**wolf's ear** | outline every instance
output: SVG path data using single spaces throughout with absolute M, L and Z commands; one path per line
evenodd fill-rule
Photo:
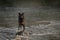
M 21 14 L 24 15 L 24 13 Z
M 17 13 L 20 15 L 21 15 L 21 13 Z

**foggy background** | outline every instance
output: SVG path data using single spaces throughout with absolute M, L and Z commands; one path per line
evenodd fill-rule
M 16 6 L 23 7 L 23 6 L 26 7 L 32 7 L 41 6 L 45 6 L 56 7 L 60 7 L 60 0 L 0 0 L 0 6 L 3 7 L 18 7 Z
M 33 24 L 35 24 L 33 23 L 38 21 L 45 20 L 60 20 L 60 0 L 0 0 L 0 26 L 6 26 L 6 27 L 10 26 L 10 27 L 14 26 L 18 26 L 18 12 L 22 12 L 20 13 L 24 12 L 25 14 L 25 19 L 26 25 L 30 24 L 28 25 Z

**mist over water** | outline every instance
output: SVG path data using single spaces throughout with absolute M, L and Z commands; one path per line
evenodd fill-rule
M 36 39 L 41 40 L 41 39 L 44 40 L 50 40 L 50 38 L 58 37 L 56 38 L 59 39 L 60 37 L 59 38 L 60 34 L 59 36 L 60 30 L 60 1 L 58 0 L 48 0 L 50 1 L 46 0 L 0 0 L 0 39 L 2 40 L 6 40 L 8 38 L 9 39 L 10 37 L 10 39 L 16 36 L 15 34 L 18 28 L 17 29 L 18 25 L 18 15 L 19 11 L 20 13 L 24 12 L 25 17 L 25 21 L 26 31 L 30 32 L 30 35 L 31 39 L 29 40 L 38 40 Z M 8 36 L 7 33 L 10 33 Z M 10 34 L 13 33 L 13 35 Z
M 35 7 L 8 7 L 0 8 L 0 21 L 1 19 L 0 23 L 2 27 L 4 23 L 4 25 L 5 27 L 5 23 L 7 25 L 13 26 L 12 25 L 14 26 L 18 25 L 18 14 L 20 11 L 20 13 L 24 12 L 25 14 L 25 20 L 27 24 L 27 25 L 35 22 L 41 20 L 39 21 L 44 20 L 60 20 L 60 10 L 58 8 L 54 9 L 56 8 L 52 8 L 47 6 L 42 7 L 44 6 L 42 6 L 37 8 Z M 11 24 L 11 25 L 10 25 L 10 24 Z

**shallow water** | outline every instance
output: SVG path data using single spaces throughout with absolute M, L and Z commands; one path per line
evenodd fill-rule
M 37 26 L 38 25 L 33 25 L 29 27 L 28 28 L 27 26 L 25 31 L 29 32 L 29 40 L 50 40 L 50 38 L 54 40 L 55 40 L 54 36 L 55 38 L 56 36 L 56 40 L 60 38 L 60 20 L 59 22 L 57 21 L 51 21 L 49 22 L 53 22 L 52 23 L 44 25 L 45 24 L 40 24 Z M 17 27 L 13 27 L 9 28 L 0 27 L 0 40 L 4 40 L 9 39 L 11 40 L 15 38 L 16 35 L 15 35 L 17 32 L 18 28 Z

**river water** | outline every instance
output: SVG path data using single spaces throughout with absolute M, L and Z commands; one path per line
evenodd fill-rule
M 26 28 L 25 32 L 26 30 L 29 34 L 29 40 L 60 40 L 60 10 L 58 8 L 44 7 L 37 7 L 39 8 L 33 7 L 20 7 L 22 8 L 18 7 L 2 7 L 4 8 L 0 8 L 0 40 L 5 40 L 10 39 L 11 40 L 15 38 L 16 37 L 15 33 L 16 34 L 18 30 L 18 15 L 19 11 L 20 13 L 24 12 L 25 14 L 25 24 Z
M 30 27 L 26 27 L 26 30 L 25 31 L 29 32 L 29 40 L 50 40 L 53 39 L 53 40 L 59 40 L 60 39 L 60 21 L 48 21 L 48 22 L 50 22 L 50 24 L 45 24 L 43 23 L 43 24 L 39 24 L 39 25 L 32 25 Z M 17 27 L 5 28 L 5 27 L 0 27 L 0 40 L 7 40 L 7 39 L 10 39 L 11 40 L 14 39 L 17 36 L 15 35 L 17 32 L 18 31 L 18 28 Z M 42 21 L 42 22 L 45 22 L 45 21 Z M 41 21 L 40 21 L 41 22 Z M 47 21 L 46 21 L 47 22 Z

